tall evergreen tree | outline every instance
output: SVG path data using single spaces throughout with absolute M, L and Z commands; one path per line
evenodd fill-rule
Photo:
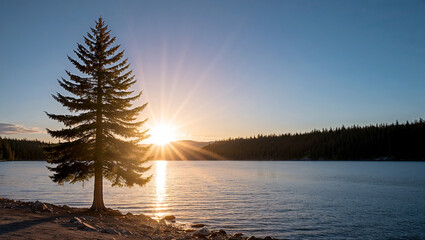
M 67 127 L 60 130 L 47 130 L 52 137 L 62 140 L 58 144 L 46 148 L 48 162 L 57 165 L 48 168 L 55 173 L 51 177 L 53 181 L 62 184 L 66 182 L 74 183 L 78 181 L 85 181 L 94 176 L 94 195 L 91 210 L 100 211 L 106 210 L 103 199 L 103 178 L 110 180 L 113 186 L 132 186 L 136 184 L 142 186 L 151 179 L 141 175 L 151 168 L 142 166 L 147 160 L 142 158 L 146 150 L 137 143 L 148 137 L 147 130 L 140 130 L 146 120 L 137 121 L 137 116 L 146 107 L 147 103 L 133 108 L 131 103 L 141 96 L 141 92 L 134 96 L 130 88 L 136 81 L 127 59 L 123 59 L 124 51 L 119 50 L 120 45 L 112 45 L 117 37 L 111 37 L 107 26 L 100 17 L 94 26 L 84 39 L 85 45 L 78 44 L 75 53 L 79 61 L 68 56 L 69 60 L 82 75 L 76 75 L 66 70 L 68 78 L 59 80 L 59 85 L 74 96 L 67 96 L 57 93 L 52 97 L 74 114 L 66 115 L 58 115 L 45 112 L 50 118 L 63 123 Z
M 12 160 L 16 159 L 14 157 L 15 155 L 13 150 L 10 145 L 9 141 L 8 141 L 4 139 L 3 138 L 1 146 L 2 150 L 2 158 L 5 160 Z

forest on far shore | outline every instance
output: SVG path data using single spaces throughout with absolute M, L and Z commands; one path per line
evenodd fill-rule
M 0 137 L 0 160 L 45 160 L 45 158 L 43 150 L 43 146 L 49 143 L 47 143 L 36 140 L 19 139 L 15 139 L 3 138 Z
M 173 149 L 178 148 L 178 154 L 153 155 L 154 159 L 163 160 L 221 160 L 225 159 L 232 160 L 421 160 L 425 160 L 425 121 L 421 119 L 413 122 L 362 126 L 342 127 L 318 130 L 304 133 L 273 135 L 262 135 L 246 138 L 236 138 L 216 141 L 207 145 L 202 148 L 190 146 L 186 144 L 172 143 Z M 0 160 L 44 160 L 43 146 L 51 144 L 35 140 L 0 138 Z
M 305 159 L 318 160 L 425 160 L 425 123 L 423 119 L 412 122 L 374 125 L 366 126 L 354 126 L 315 130 L 305 133 L 274 135 L 259 135 L 255 137 L 245 138 L 239 138 L 217 141 L 204 147 L 203 149 L 222 156 L 227 159 L 240 160 L 301 160 Z

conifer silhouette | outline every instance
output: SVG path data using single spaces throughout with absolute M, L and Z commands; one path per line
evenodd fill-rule
M 110 180 L 113 186 L 124 186 L 143 185 L 149 181 L 151 176 L 143 178 L 142 174 L 151 168 L 142 166 L 148 161 L 142 157 L 147 149 L 140 146 L 139 142 L 148 137 L 147 130 L 140 130 L 147 120 L 137 121 L 139 115 L 148 103 L 132 108 L 132 103 L 140 97 L 142 92 L 135 95 L 130 88 L 136 81 L 127 59 L 123 59 L 124 51 L 119 50 L 120 45 L 112 45 L 117 37 L 111 37 L 107 26 L 100 17 L 94 26 L 84 39 L 85 45 L 79 44 L 74 52 L 80 61 L 78 61 L 68 56 L 69 60 L 81 74 L 76 75 L 66 70 L 67 79 L 63 78 L 58 81 L 61 87 L 74 96 L 67 96 L 57 93 L 52 97 L 74 114 L 62 115 L 46 113 L 51 118 L 62 123 L 67 127 L 60 130 L 47 130 L 52 137 L 59 139 L 60 143 L 46 148 L 48 162 L 56 165 L 48 168 L 55 173 L 51 177 L 53 181 L 62 184 L 66 182 L 74 183 L 80 181 L 85 181 L 94 176 L 94 195 L 91 210 L 100 211 L 106 210 L 103 199 L 103 178 Z

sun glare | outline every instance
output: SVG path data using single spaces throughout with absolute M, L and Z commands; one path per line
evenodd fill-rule
M 160 145 L 165 145 L 171 142 L 176 140 L 175 137 L 175 132 L 174 128 L 169 125 L 164 125 L 158 125 L 151 128 L 150 132 L 151 136 L 150 140 L 153 144 Z
M 167 189 L 166 182 L 166 178 L 167 162 L 165 161 L 156 161 L 156 171 L 155 175 L 156 189 L 156 194 L 157 200 L 155 204 L 155 209 L 157 217 L 157 219 L 161 219 L 166 214 L 165 210 L 167 210 L 167 202 L 164 201 L 167 196 L 166 189 Z

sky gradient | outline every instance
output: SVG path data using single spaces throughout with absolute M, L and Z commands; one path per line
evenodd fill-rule
M 189 139 L 201 141 L 260 134 L 299 132 L 344 125 L 363 125 L 410 121 L 425 117 L 425 1 L 177 1 L 0 1 L 0 136 L 52 140 L 45 132 L 44 128 L 61 129 L 61 124 L 47 118 L 44 112 L 66 113 L 65 109 L 50 96 L 57 91 L 64 93 L 55 80 L 65 76 L 65 70 L 77 73 L 68 61 L 67 56 L 75 57 L 73 51 L 97 18 L 102 16 L 125 53 L 138 80 L 135 90 L 143 90 L 144 96 L 136 104 L 149 102 L 148 108 L 139 119 L 149 117 L 149 127 L 161 122 L 177 127 L 177 139 Z

